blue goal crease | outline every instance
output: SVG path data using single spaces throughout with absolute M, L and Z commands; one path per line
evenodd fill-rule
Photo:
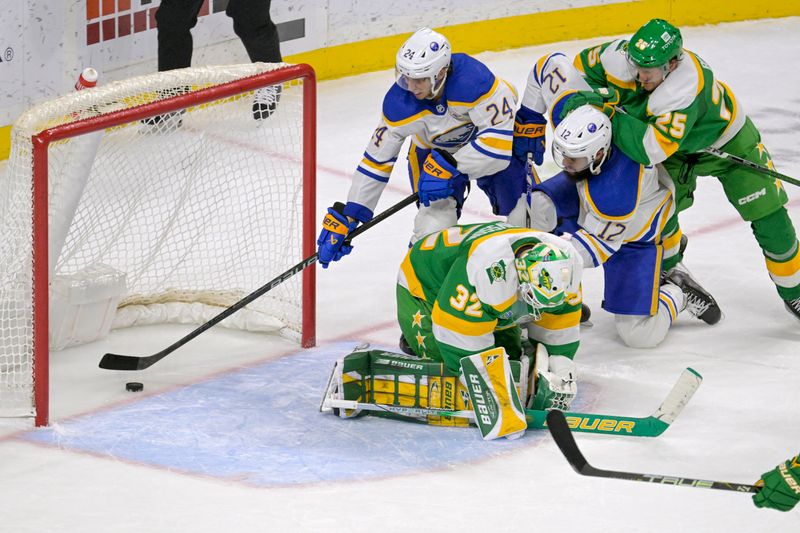
M 518 440 L 484 442 L 476 428 L 446 428 L 367 417 L 346 420 L 319 412 L 319 405 L 335 360 L 352 351 L 357 342 L 337 342 L 240 370 L 105 411 L 86 415 L 51 427 L 31 431 L 20 437 L 27 440 L 205 476 L 240 480 L 256 486 L 296 485 L 312 483 L 375 479 L 435 470 L 458 464 L 483 460 L 538 442 L 544 434 L 530 433 Z

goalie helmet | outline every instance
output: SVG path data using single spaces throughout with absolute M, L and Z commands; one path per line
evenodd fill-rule
M 627 45 L 627 56 L 630 69 L 636 79 L 639 68 L 661 68 L 664 79 L 669 72 L 669 62 L 673 59 L 682 59 L 683 54 L 682 37 L 679 29 L 663 19 L 652 19 L 639 29 L 631 38 Z
M 551 149 L 554 160 L 559 167 L 572 174 L 579 172 L 588 168 L 593 176 L 600 173 L 602 164 L 608 156 L 612 140 L 611 121 L 603 112 L 590 105 L 584 105 L 574 110 L 556 127 Z M 599 158 L 597 155 L 601 149 L 603 152 Z
M 572 281 L 572 264 L 568 255 L 562 250 L 551 244 L 541 242 L 535 244 L 531 247 L 522 248 L 515 258 L 515 265 L 519 281 L 519 296 L 528 305 L 530 313 L 538 320 L 541 309 L 558 307 L 566 300 L 566 292 Z
M 442 35 L 429 28 L 424 27 L 416 31 L 400 48 L 396 56 L 396 82 L 402 89 L 409 90 L 409 79 L 417 80 L 424 79 L 430 79 L 432 98 L 438 96 L 444 84 L 451 58 L 451 49 L 449 41 Z

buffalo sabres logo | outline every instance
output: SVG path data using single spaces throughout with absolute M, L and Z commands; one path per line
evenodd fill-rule
M 432 145 L 443 148 L 458 148 L 469 142 L 477 133 L 477 128 L 472 122 L 463 124 L 462 124 L 439 135 L 432 139 Z
M 444 113 L 445 109 L 445 106 L 442 104 L 440 103 L 436 105 L 436 112 L 440 114 Z

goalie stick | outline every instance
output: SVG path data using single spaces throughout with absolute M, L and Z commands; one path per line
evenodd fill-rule
M 670 392 L 655 412 L 649 417 L 635 417 L 569 412 L 561 413 L 565 423 L 575 431 L 641 437 L 656 437 L 662 434 L 678 416 L 700 385 L 703 377 L 688 367 L 682 373 Z M 389 412 L 409 417 L 441 416 L 474 419 L 474 412 L 470 410 L 455 411 L 435 408 L 402 406 L 337 399 L 325 397 L 319 411 L 326 411 L 333 408 L 342 409 L 356 409 Z M 528 429 L 545 429 L 550 422 L 547 418 L 549 411 L 525 409 Z
M 724 490 L 746 493 L 757 493 L 761 488 L 751 485 L 682 477 L 598 469 L 589 464 L 578 447 L 563 412 L 552 410 L 547 415 L 547 422 L 549 430 L 558 447 L 573 469 L 580 475 L 595 477 L 620 479 L 668 485 Z
M 318 260 L 318 254 L 314 253 L 264 285 L 243 298 L 171 345 L 156 353 L 149 356 L 134 356 L 109 353 L 105 353 L 98 366 L 104 369 L 129 371 L 146 369 L 212 327 L 243 308 L 275 287 L 303 270 Z M 419 195 L 415 192 L 355 229 L 346 237 L 345 244 L 349 244 L 352 239 L 409 205 L 417 201 Z

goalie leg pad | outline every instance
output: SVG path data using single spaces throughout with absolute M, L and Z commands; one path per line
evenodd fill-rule
M 511 439 L 519 437 L 527 428 L 525 413 L 514 382 L 508 356 L 501 346 L 461 359 L 461 367 L 478 426 L 485 441 L 503 437 Z

